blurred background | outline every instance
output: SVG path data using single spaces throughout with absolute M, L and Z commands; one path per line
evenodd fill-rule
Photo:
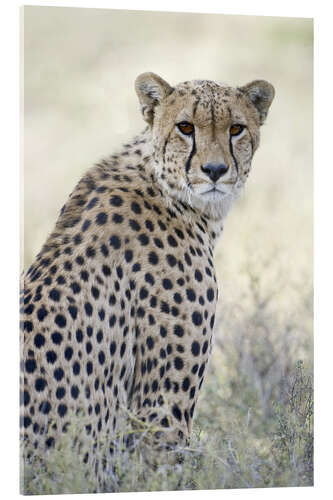
M 216 444 L 227 435 L 250 468 L 245 468 L 250 475 L 250 486 L 267 485 L 258 472 L 257 461 L 272 460 L 272 438 L 279 422 L 276 412 L 277 404 L 282 401 L 287 409 L 289 380 L 308 381 L 312 371 L 312 265 L 313 177 L 312 154 L 313 70 L 313 23 L 311 19 L 171 13 L 48 7 L 24 7 L 23 17 L 24 39 L 24 268 L 30 265 L 54 224 L 60 209 L 80 177 L 94 162 L 112 153 L 144 127 L 134 89 L 134 79 L 142 72 L 153 71 L 172 84 L 196 78 L 214 80 L 240 86 L 254 79 L 266 79 L 275 86 L 276 96 L 266 123 L 262 128 L 261 145 L 254 158 L 253 168 L 242 197 L 227 218 L 224 234 L 216 249 L 215 262 L 220 290 L 220 300 L 214 353 L 197 412 L 197 426 L 212 429 Z M 281 472 L 270 485 L 303 485 L 311 483 L 311 446 L 306 441 L 298 463 L 283 459 L 275 468 Z M 290 429 L 291 450 L 286 452 L 290 458 L 296 445 L 295 428 Z M 238 431 L 246 422 L 247 438 Z M 310 394 L 307 386 L 301 387 L 300 394 Z M 294 423 L 296 417 L 288 414 L 286 418 Z M 309 420 L 302 421 L 308 430 Z

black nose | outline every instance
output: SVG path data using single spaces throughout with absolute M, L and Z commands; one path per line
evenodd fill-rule
M 227 172 L 229 167 L 223 164 L 208 163 L 201 167 L 201 168 L 204 173 L 207 174 L 212 181 L 215 182 L 223 175 Z

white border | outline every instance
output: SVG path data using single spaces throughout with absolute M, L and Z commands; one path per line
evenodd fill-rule
M 316 283 L 315 306 L 315 332 L 316 336 L 315 367 L 316 436 L 315 451 L 315 488 L 295 488 L 260 490 L 233 490 L 151 493 L 121 494 L 123 499 L 132 497 L 138 500 L 152 495 L 169 498 L 185 496 L 198 497 L 203 494 L 208 498 L 263 498 L 283 495 L 287 498 L 327 498 L 332 490 L 331 480 L 332 472 L 332 424 L 331 397 L 332 363 L 332 293 L 326 284 L 328 279 L 332 280 L 333 239 L 332 235 L 332 154 L 331 150 L 332 136 L 331 124 L 332 104 L 332 77 L 329 73 L 332 57 L 332 18 L 328 2 L 285 1 L 273 2 L 238 0 L 234 2 L 168 0 L 164 1 L 133 0 L 111 1 L 92 0 L 87 1 L 31 2 L 26 5 L 65 6 L 103 8 L 118 8 L 134 10 L 153 10 L 181 12 L 198 12 L 246 15 L 260 15 L 315 18 L 315 207 L 315 277 Z M 19 67 L 18 63 L 19 43 L 19 14 L 18 7 L 22 4 L 16 0 L 1 3 L 1 64 L 2 104 L 1 109 L 2 127 L 2 152 L 1 213 L 1 261 L 7 264 L 2 266 L 1 283 L 2 342 L 0 379 L 2 383 L 1 424 L 2 435 L 1 450 L 1 493 L 4 498 L 18 498 L 18 382 L 18 369 L 19 361 L 18 342 L 16 338 L 18 317 L 17 310 L 19 254 L 18 236 L 19 204 L 19 129 L 18 125 Z M 61 495 L 63 499 L 72 498 L 67 495 Z

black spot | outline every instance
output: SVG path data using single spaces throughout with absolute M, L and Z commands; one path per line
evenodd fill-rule
M 184 331 L 183 327 L 179 325 L 175 325 L 174 328 L 174 334 L 179 337 L 183 337 L 184 333 Z
M 179 304 L 182 302 L 182 298 L 180 294 L 178 293 L 179 292 L 175 293 L 173 297 L 175 302 Z
M 141 226 L 138 223 L 138 222 L 132 219 L 130 219 L 129 222 L 130 227 L 135 231 L 139 231 L 141 230 Z
M 83 232 L 87 230 L 91 224 L 91 221 L 87 219 L 88 220 L 85 220 L 82 226 L 82 230 Z
M 111 247 L 112 246 L 116 250 L 120 248 L 121 244 L 120 238 L 116 235 L 112 235 L 109 241 Z
M 86 208 L 88 209 L 88 210 L 92 208 L 96 205 L 98 201 L 98 197 L 95 197 L 91 199 L 88 204 Z
M 177 370 L 181 370 L 183 367 L 184 366 L 184 362 L 183 362 L 182 358 L 181 358 L 177 356 L 177 357 L 174 358 L 174 365 Z
M 180 230 L 177 228 L 175 228 L 175 232 L 179 238 L 183 240 L 184 238 L 184 233 Z
M 160 326 L 160 333 L 161 337 L 165 338 L 167 334 L 167 331 L 165 327 L 164 326 Z
M 153 251 L 151 251 L 148 256 L 148 261 L 153 265 L 157 265 L 159 261 L 157 254 Z
M 64 266 L 65 270 L 70 271 L 72 270 L 72 263 L 69 261 L 65 261 Z
M 153 223 L 149 220 L 146 220 L 145 223 L 147 229 L 152 232 L 154 231 L 154 227 Z
M 24 321 L 24 328 L 27 332 L 31 332 L 33 328 L 33 323 L 30 321 Z
M 156 392 L 158 389 L 158 381 L 155 379 L 153 382 L 151 387 L 152 391 L 152 392 Z
M 55 274 L 57 271 L 57 267 L 58 266 L 54 265 L 50 268 L 50 273 L 53 274 Z
M 111 270 L 109 266 L 105 265 L 102 266 L 102 271 L 105 276 L 110 276 L 111 274 Z
M 86 315 L 90 317 L 91 315 L 92 317 L 93 309 L 90 303 L 88 302 L 86 302 L 84 306 L 86 314 L 88 314 Z
M 194 356 L 198 356 L 200 353 L 200 346 L 199 342 L 195 341 L 193 341 L 191 347 L 191 351 Z
M 58 314 L 55 318 L 55 322 L 60 328 L 64 328 L 65 327 L 67 322 L 65 316 Z
M 28 315 L 32 314 L 33 311 L 35 306 L 33 304 L 29 304 L 29 306 L 28 307 L 24 309 L 24 313 Z
M 160 307 L 161 311 L 162 312 L 163 312 L 167 314 L 171 313 L 170 312 L 170 308 L 169 305 L 165 301 L 161 301 Z
M 169 235 L 167 239 L 168 239 L 168 241 L 169 245 L 173 247 L 177 247 L 178 245 L 177 241 L 175 239 L 172 235 Z
M 53 364 L 54 364 L 57 358 L 56 353 L 54 351 L 50 350 L 51 351 L 47 351 L 46 356 L 47 362 Z
M 85 251 L 87 257 L 90 258 L 94 258 L 96 254 L 95 249 L 93 247 L 89 246 L 88 248 L 87 246 L 86 253 Z
M 131 207 L 132 211 L 137 214 L 141 214 L 142 211 L 140 205 L 136 202 L 132 202 Z
M 80 285 L 76 282 L 73 282 L 70 286 L 74 294 L 78 294 L 81 290 L 81 289 Z
M 35 387 L 36 391 L 41 392 L 44 390 L 47 384 L 45 379 L 43 378 L 37 378 L 35 382 Z
M 88 361 L 86 367 L 86 369 L 87 375 L 91 375 L 91 374 L 93 370 L 93 365 L 91 361 Z
M 148 245 L 149 241 L 149 237 L 145 234 L 141 234 L 138 236 L 138 240 L 139 240 L 141 245 L 144 246 Z
M 46 310 L 44 306 L 42 306 L 37 312 L 37 316 L 40 322 L 41 320 L 41 323 L 48 314 L 48 311 Z
M 96 224 L 99 225 L 104 225 L 107 221 L 108 216 L 107 215 L 105 212 L 101 212 L 97 214 L 96 219 Z
M 177 420 L 181 422 L 182 416 L 181 412 L 179 408 L 176 404 L 174 405 L 173 405 L 172 409 L 172 413 Z
M 146 343 L 149 350 L 152 350 L 154 347 L 154 341 L 152 337 L 150 336 L 148 336 L 146 340 Z
M 37 334 L 34 338 L 34 343 L 37 348 L 38 348 L 42 347 L 45 343 L 45 337 L 41 334 Z
M 59 387 L 56 391 L 56 397 L 57 399 L 61 399 L 65 396 L 66 392 L 64 387 Z
M 39 406 L 39 411 L 43 414 L 47 415 L 50 411 L 51 410 L 51 406 L 49 402 L 47 401 L 43 401 Z
M 69 312 L 71 316 L 74 320 L 76 319 L 78 310 L 77 307 L 73 306 L 69 306 L 68 309 Z
M 79 245 L 82 241 L 82 237 L 80 233 L 76 234 L 73 238 L 73 241 L 75 245 Z
M 61 334 L 58 332 L 53 332 L 51 336 L 52 340 L 54 344 L 59 345 L 61 344 L 63 338 Z
M 187 289 L 186 292 L 188 300 L 191 300 L 189 301 L 194 302 L 196 299 L 196 295 L 193 289 Z
M 104 364 L 105 360 L 105 355 L 103 351 L 100 351 L 98 355 L 99 362 L 101 365 Z
M 210 322 L 210 326 L 212 330 L 213 329 L 215 320 L 215 315 L 212 315 Z
M 154 242 L 157 247 L 160 248 L 164 248 L 164 246 L 162 242 L 159 238 L 154 238 Z
M 117 275 L 119 279 L 122 279 L 123 275 L 123 271 L 121 267 L 122 266 L 118 266 L 116 269 Z
M 33 373 L 36 369 L 36 361 L 33 359 L 27 359 L 25 363 L 25 368 L 26 372 L 31 373 Z
M 27 406 L 29 404 L 30 400 L 30 396 L 28 392 L 26 391 L 24 391 L 23 396 L 22 400 L 23 399 L 24 406 Z
M 202 316 L 200 312 L 196 311 L 194 311 L 192 315 L 192 323 L 193 321 L 194 325 L 199 326 L 202 324 Z
M 123 201 L 121 197 L 117 195 L 115 195 L 110 198 L 110 203 L 112 206 L 119 207 L 123 204 Z
M 73 370 L 73 374 L 75 375 L 79 375 L 80 371 L 80 364 L 76 361 L 75 361 L 72 368 Z
M 203 345 L 202 352 L 204 354 L 205 354 L 208 348 L 208 341 L 205 341 Z
M 127 343 L 123 342 L 120 349 L 120 355 L 121 359 L 123 357 L 126 350 L 126 344 Z
M 92 350 L 92 346 L 91 342 L 87 342 L 86 345 L 86 350 L 87 354 L 91 354 L 90 353 Z
M 214 290 L 212 288 L 208 288 L 207 293 L 207 299 L 210 303 L 211 302 L 214 300 Z
M 116 322 L 116 317 L 117 316 L 114 315 L 110 316 L 109 321 L 109 325 L 111 329 L 115 324 Z
M 129 249 L 128 248 L 125 252 L 125 259 L 127 263 L 128 261 L 128 263 L 132 261 L 133 257 L 133 251 Z
M 67 411 L 67 406 L 63 404 L 60 404 L 58 407 L 58 413 L 60 417 L 62 417 L 66 415 Z
M 63 380 L 61 379 L 64 377 L 64 373 L 63 369 L 59 367 L 60 368 L 55 369 L 54 372 L 54 376 L 57 381 Z
M 112 219 L 114 223 L 119 224 L 123 222 L 123 216 L 121 214 L 115 213 L 114 212 Z
M 81 329 L 78 329 L 76 332 L 76 338 L 79 343 L 82 342 L 83 338 L 83 333 Z
M 192 261 L 190 257 L 187 253 L 184 254 L 185 260 L 188 266 L 191 266 L 192 265 Z
M 198 377 L 201 378 L 204 372 L 205 368 L 205 363 L 201 363 L 203 364 L 201 365 L 198 373 Z
M 112 341 L 110 345 L 110 353 L 112 357 L 115 354 L 117 346 L 115 341 Z
M 135 272 L 139 272 L 141 269 L 141 265 L 139 263 L 135 263 L 132 267 L 132 271 Z
M 171 280 L 167 278 L 165 278 L 164 280 L 163 278 L 162 284 L 164 288 L 164 289 L 169 290 L 173 288 L 173 285 Z
M 102 253 L 105 257 L 108 257 L 109 253 L 109 251 L 106 245 L 104 244 L 102 244 L 100 248 Z
M 145 287 L 141 287 L 139 295 L 140 300 L 144 300 L 148 296 L 148 292 Z
M 187 377 L 185 377 L 182 384 L 182 389 L 185 393 L 189 388 L 190 382 L 190 379 Z
M 198 270 L 196 270 L 195 272 L 195 276 L 194 274 L 196 280 L 200 282 L 201 282 L 203 278 L 202 273 Z
M 71 388 L 71 395 L 73 399 L 77 399 L 79 394 L 79 388 L 75 385 L 74 384 Z
M 146 273 L 145 276 L 145 281 L 151 285 L 154 285 L 155 281 L 155 280 L 151 273 Z
M 167 226 L 160 220 L 158 220 L 158 224 L 160 228 L 162 231 L 166 231 L 167 230 Z

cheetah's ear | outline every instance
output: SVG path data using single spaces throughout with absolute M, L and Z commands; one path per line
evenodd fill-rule
M 268 82 L 264 80 L 256 80 L 244 86 L 239 88 L 239 90 L 246 94 L 259 113 L 260 125 L 264 123 L 270 106 L 273 100 L 275 94 L 275 90 L 273 86 Z
M 156 74 L 149 72 L 148 73 L 144 73 L 138 76 L 135 82 L 135 89 L 140 101 L 143 117 L 152 126 L 154 115 L 154 107 L 158 104 L 174 90 L 169 84 Z

